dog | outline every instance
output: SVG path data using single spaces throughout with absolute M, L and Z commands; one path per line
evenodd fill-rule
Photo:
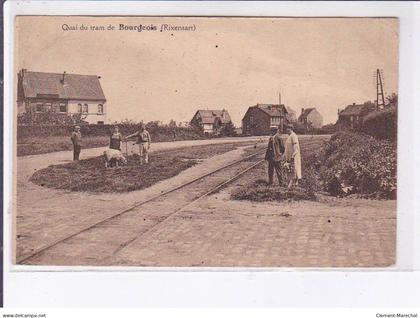
M 127 160 L 119 150 L 113 149 L 108 149 L 104 151 L 105 164 L 105 168 L 112 167 L 110 166 L 115 165 L 117 167 L 121 164 L 125 165 L 127 164 Z

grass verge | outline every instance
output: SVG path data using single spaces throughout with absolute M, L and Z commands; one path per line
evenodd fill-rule
M 53 136 L 48 137 L 35 137 L 23 138 L 18 141 L 17 146 L 17 156 L 22 156 L 42 154 L 47 153 L 61 151 L 68 151 L 73 149 L 72 144 L 69 137 Z M 107 146 L 109 143 L 109 136 L 94 136 L 92 137 L 83 137 L 83 148 L 91 148 Z

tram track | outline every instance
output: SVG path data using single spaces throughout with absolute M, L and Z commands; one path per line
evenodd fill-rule
M 207 196 L 217 191 L 232 182 L 251 169 L 264 161 L 264 159 L 260 159 L 255 162 L 248 163 L 260 155 L 265 151 L 260 150 L 195 178 L 189 181 L 142 201 L 136 203 L 129 207 L 78 230 L 67 236 L 60 238 L 32 251 L 17 260 L 17 264 L 32 264 L 34 259 L 35 260 L 53 249 L 57 250 L 60 245 L 64 246 L 69 244 L 72 239 L 76 239 L 84 235 L 88 232 L 97 231 L 101 232 L 102 229 L 108 227 L 112 230 L 117 220 L 125 217 L 124 223 L 128 223 L 129 213 L 136 215 L 135 211 L 146 206 L 150 208 L 151 204 L 161 202 L 165 197 L 172 196 L 181 191 L 189 187 L 193 187 L 198 183 L 203 183 L 205 179 L 209 181 L 217 175 L 222 175 L 222 181 L 217 183 L 202 193 L 201 192 L 197 195 L 189 198 L 174 210 L 159 218 L 145 229 L 141 230 L 134 236 L 120 242 L 116 248 L 114 248 L 112 254 L 118 253 L 122 249 L 149 232 L 175 215 Z M 227 169 L 234 169 L 234 174 L 224 178 Z M 245 165 L 244 169 L 235 170 L 238 165 Z M 108 235 L 102 231 L 101 235 Z

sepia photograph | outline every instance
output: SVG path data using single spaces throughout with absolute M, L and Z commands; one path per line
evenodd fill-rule
M 16 16 L 14 34 L 14 130 L 13 261 L 16 265 L 71 266 L 95 266 L 237 268 L 387 268 L 396 264 L 397 216 L 397 136 L 399 49 L 399 20 L 395 18 L 339 18 L 87 16 L 35 16 Z

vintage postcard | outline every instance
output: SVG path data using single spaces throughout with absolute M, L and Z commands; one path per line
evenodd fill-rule
M 156 17 L 18 16 L 15 21 L 14 74 L 15 104 L 14 225 L 14 264 L 29 265 L 177 267 L 389 267 L 396 263 L 398 56 L 399 23 L 397 18 Z

